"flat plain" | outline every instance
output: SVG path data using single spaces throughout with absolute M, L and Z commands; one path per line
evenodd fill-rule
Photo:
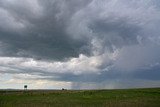
M 105 90 L 29 90 L 25 91 L 23 90 L 1 90 L 0 93 L 0 107 L 160 107 L 160 88 L 147 88 L 145 89 L 125 89 Z

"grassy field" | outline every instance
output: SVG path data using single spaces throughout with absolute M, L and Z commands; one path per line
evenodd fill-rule
M 114 90 L 81 90 L 77 91 L 71 90 L 61 90 L 57 91 L 51 90 L 38 90 L 18 91 L 13 91 L 1 90 L 0 93 L 0 107 L 160 107 L 160 88 L 153 88 L 151 89 L 134 89 Z

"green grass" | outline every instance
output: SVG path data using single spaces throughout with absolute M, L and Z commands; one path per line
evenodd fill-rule
M 151 89 L 134 89 L 114 90 L 82 90 L 76 91 L 70 90 L 60 91 L 62 90 L 56 91 L 52 90 L 48 91 L 42 90 L 32 90 L 24 92 L 25 91 L 11 91 L 3 90 L 5 91 L 0 91 L 0 107 L 160 107 L 160 88 L 155 88 Z

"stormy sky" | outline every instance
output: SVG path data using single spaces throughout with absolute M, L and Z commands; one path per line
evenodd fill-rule
M 28 85 L 30 89 L 59 89 L 63 88 L 72 89 L 113 89 L 117 88 L 160 87 L 160 0 L 0 0 L 0 89 L 11 88 L 22 89 L 24 84 Z

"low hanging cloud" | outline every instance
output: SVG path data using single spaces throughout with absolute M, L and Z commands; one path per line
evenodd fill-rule
M 140 87 L 159 86 L 160 48 L 160 29 L 159 31 L 160 23 L 160 2 L 157 0 L 142 0 L 138 1 L 130 0 L 103 0 L 99 1 L 95 0 L 81 0 L 77 1 L 73 0 L 46 0 L 48 1 L 40 0 L 0 0 L 0 68 L 0 72 L 3 76 L 5 73 L 13 75 L 16 80 L 16 78 L 23 80 L 23 76 L 14 76 L 15 75 L 22 75 L 26 74 L 31 76 L 26 77 L 29 79 L 38 80 L 72 82 L 72 88 L 110 88 Z M 149 84 L 146 85 L 145 81 L 148 81 Z M 90 86 L 86 87 L 86 84 L 91 84 Z M 125 83 L 127 85 L 117 85 Z M 126 81 L 130 81 L 127 84 Z M 109 84 L 107 86 L 103 84 Z

